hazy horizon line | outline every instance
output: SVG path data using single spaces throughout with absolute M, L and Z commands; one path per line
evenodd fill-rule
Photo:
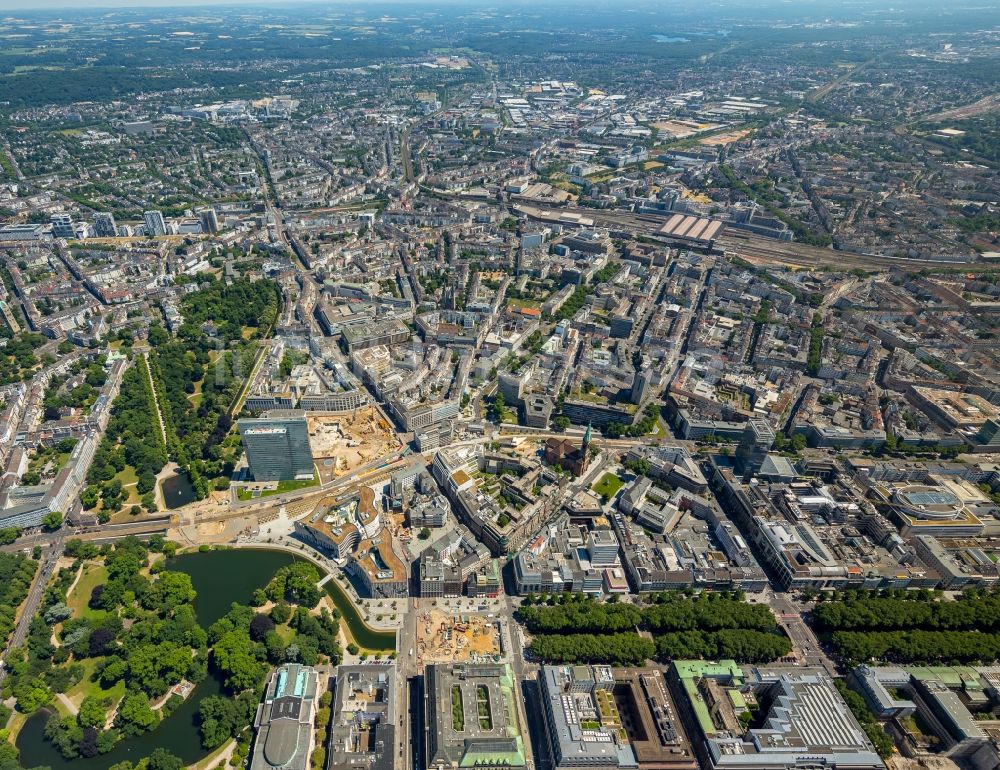
M 0 11 L 5 15 L 27 15 L 41 11 L 81 11 L 153 8 L 230 6 L 250 5 L 284 7 L 299 5 L 330 5 L 451 4 L 455 3 L 497 5 L 567 3 L 571 0 L 493 0 L 234 0 L 34 0 L 32 7 L 28 9 L 24 8 L 24 0 L 0 0 Z M 843 6 L 838 0 L 797 0 L 800 6 Z M 713 0 L 718 5 L 742 5 L 755 4 L 753 0 Z M 851 4 L 866 5 L 892 4 L 895 0 L 856 0 Z M 669 4 L 672 0 L 635 0 L 635 5 Z M 757 5 L 788 5 L 783 0 L 758 0 Z M 604 0 L 574 0 L 574 4 L 585 4 L 589 2 L 604 2 Z M 933 0 L 917 1 L 916 5 L 929 5 Z M 986 7 L 992 7 L 992 0 L 985 0 Z M 685 5 L 681 0 L 673 0 L 677 5 Z

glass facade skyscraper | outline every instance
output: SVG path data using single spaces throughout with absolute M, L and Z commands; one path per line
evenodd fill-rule
M 312 478 L 314 471 L 307 424 L 304 412 L 296 410 L 278 411 L 265 418 L 239 420 L 238 427 L 254 481 L 275 481 Z

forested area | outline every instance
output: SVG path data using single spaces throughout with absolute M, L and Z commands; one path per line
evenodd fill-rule
M 773 661 L 788 654 L 791 650 L 791 642 L 783 633 L 758 631 L 745 629 L 724 629 L 715 631 L 684 631 L 668 633 L 656 636 L 656 649 L 658 657 L 664 661 L 679 659 L 730 659 L 747 663 L 760 663 Z
M 1000 656 L 1000 592 L 971 591 L 956 600 L 949 600 L 929 592 L 887 592 L 878 596 L 853 592 L 842 599 L 819 603 L 812 613 L 819 631 L 828 636 L 839 653 L 848 664 L 879 660 L 901 663 L 951 663 L 990 662 Z
M 154 351 L 150 359 L 167 430 L 170 454 L 187 474 L 198 497 L 207 496 L 212 478 L 220 489 L 226 487 L 239 453 L 239 438 L 231 434 L 232 422 L 230 411 L 245 380 L 251 374 L 258 346 L 252 339 L 270 329 L 279 308 L 279 290 L 273 282 L 242 279 L 230 285 L 212 282 L 205 287 L 184 297 L 181 304 L 185 320 L 174 339 L 160 326 L 151 326 L 149 339 Z
M 262 605 L 268 600 L 278 603 L 286 602 L 312 608 L 316 606 L 322 596 L 322 590 L 316 586 L 320 579 L 319 571 L 313 564 L 303 561 L 297 561 L 278 570 L 263 590 L 254 594 L 255 604 Z
M 121 509 L 126 496 L 122 482 L 114 477 L 129 466 L 134 469 L 137 479 L 136 490 L 147 510 L 155 510 L 153 495 L 156 476 L 167 462 L 167 454 L 157 420 L 156 411 L 145 362 L 142 358 L 137 358 L 134 365 L 125 372 L 119 393 L 113 405 L 111 418 L 103 438 L 94 455 L 87 477 L 87 486 L 80 495 L 84 508 L 92 509 L 101 504 L 99 515 L 102 520 L 107 520 L 113 512 Z
M 831 634 L 831 641 L 847 665 L 854 665 L 873 660 L 904 664 L 919 663 L 936 664 L 991 663 L 1000 657 L 1000 634 L 974 631 L 927 631 L 914 629 L 903 631 L 838 631 Z
M 959 150 L 967 150 L 996 166 L 1000 164 L 1000 116 L 989 113 L 961 120 L 952 120 L 945 123 L 935 124 L 934 129 L 939 130 L 945 128 L 956 129 L 965 133 L 948 138 L 935 134 L 929 134 L 928 139 L 942 145 Z M 956 157 L 963 157 L 956 153 Z
M 221 745 L 231 737 L 238 737 L 252 719 L 262 694 L 261 688 L 268 666 L 292 661 L 314 666 L 326 659 L 335 664 L 340 661 L 341 651 L 337 642 L 338 615 L 322 608 L 317 616 L 310 612 L 319 603 L 320 591 L 315 587 L 320 575 L 311 563 L 298 561 L 278 571 L 264 590 L 255 592 L 252 603 L 258 607 L 269 601 L 275 602 L 267 615 L 249 607 L 233 604 L 232 611 L 208 628 L 208 639 L 212 649 L 212 661 L 230 691 L 237 697 L 213 696 L 205 699 L 200 706 L 198 718 L 203 746 L 209 750 Z
M 212 69 L 188 68 L 157 72 L 152 72 L 144 68 L 107 66 L 73 68 L 71 78 L 63 70 L 32 69 L 17 76 L 0 78 L 0 99 L 14 108 L 44 104 L 65 104 L 82 100 L 88 101 L 119 98 L 143 90 L 164 90 L 193 87 L 230 88 L 268 77 L 266 73 Z
M 809 334 L 810 339 L 808 356 L 807 361 L 807 370 L 810 375 L 817 376 L 822 366 L 822 356 L 823 340 L 825 336 L 825 330 L 823 318 L 820 313 L 815 313 L 812 319 Z
M 640 626 L 652 631 L 711 630 L 738 628 L 761 630 L 772 630 L 777 626 L 774 616 L 767 606 L 751 604 L 723 593 L 705 593 L 695 599 L 679 594 L 654 594 L 646 606 L 621 603 L 603 603 L 575 595 L 563 603 L 552 606 L 535 605 L 535 597 L 527 597 L 519 613 L 520 618 L 532 633 L 579 632 L 603 633 L 630 629 Z
M 609 261 L 606 265 L 595 272 L 592 279 L 592 284 L 595 285 L 609 281 L 619 272 L 622 266 L 621 263 Z
M 582 307 L 588 296 L 592 293 L 592 289 L 585 284 L 580 284 L 558 310 L 552 314 L 552 319 L 557 321 L 569 319 Z
M 622 603 L 604 604 L 590 600 L 569 603 L 557 607 L 534 606 L 522 606 L 519 611 L 519 618 L 533 634 L 543 634 L 573 632 L 609 633 L 635 629 L 643 621 L 643 611 L 635 605 Z
M 619 664 L 619 660 L 646 651 L 649 658 L 655 653 L 663 661 L 688 658 L 731 658 L 743 662 L 767 662 L 788 654 L 791 644 L 766 606 L 747 604 L 739 594 L 706 593 L 692 599 L 681 594 L 663 593 L 650 596 L 645 606 L 612 602 L 604 603 L 577 595 L 541 600 L 529 595 L 519 610 L 519 618 L 534 636 L 530 649 L 540 658 L 554 662 L 599 662 Z M 636 633 L 640 629 L 654 633 L 654 643 Z M 637 646 L 625 643 L 626 637 L 648 643 Z
M 661 631 L 741 629 L 751 629 L 761 631 L 773 631 L 778 627 L 773 614 L 767 606 L 747 603 L 742 596 L 731 596 L 719 593 L 705 593 L 696 598 L 688 599 L 680 595 L 667 595 L 666 601 L 644 608 L 644 621 L 653 632 Z
M 238 438 L 223 446 L 233 424 L 228 411 L 252 366 L 256 346 L 243 344 L 237 349 L 224 351 L 214 358 L 209 354 L 216 347 L 209 338 L 203 337 L 193 342 L 173 339 L 157 348 L 151 362 L 157 384 L 172 457 L 186 471 L 199 498 L 208 495 L 210 477 L 229 477 L 235 462 Z M 191 398 L 199 388 L 198 399 Z
M 191 329 L 209 321 L 214 323 L 221 338 L 228 341 L 236 341 L 242 338 L 244 328 L 267 330 L 275 321 L 279 307 L 280 291 L 277 285 L 270 281 L 254 281 L 243 277 L 230 284 L 214 281 L 195 292 L 185 295 L 181 301 L 181 310 L 184 320 L 177 334 L 188 339 L 198 334 L 198 329 Z

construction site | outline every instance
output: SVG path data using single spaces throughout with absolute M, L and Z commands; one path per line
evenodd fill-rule
M 391 425 L 374 406 L 366 406 L 349 413 L 327 414 L 307 414 L 310 443 L 315 463 L 320 473 L 320 480 L 324 483 L 337 478 L 401 448 L 400 443 Z
M 468 662 L 496 662 L 500 660 L 502 653 L 498 620 L 480 615 L 471 614 L 451 615 L 436 609 L 420 612 L 417 621 L 417 665 L 429 663 Z
M 659 136 L 672 139 L 679 139 L 688 137 L 696 134 L 714 130 L 720 127 L 719 124 L 687 120 L 662 120 L 651 124 L 657 131 Z

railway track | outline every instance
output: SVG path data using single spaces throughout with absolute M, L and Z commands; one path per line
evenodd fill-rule
M 866 269 L 879 268 L 885 269 L 907 267 L 917 270 L 929 268 L 957 268 L 982 265 L 976 258 L 960 261 L 942 260 L 928 260 L 840 251 L 790 242 L 778 242 L 727 229 L 715 242 L 716 250 L 733 252 L 743 257 L 781 263 L 796 266 L 816 268 L 828 265 L 840 268 L 852 268 L 857 267 Z
M 745 231 L 726 227 L 714 242 L 714 252 L 732 252 L 751 261 L 755 260 L 798 267 L 815 268 L 823 267 L 875 269 L 910 268 L 917 270 L 929 268 L 959 268 L 983 265 L 975 258 L 955 261 L 935 259 L 916 259 L 836 250 L 790 241 L 778 241 Z M 561 212 L 578 213 L 593 221 L 595 226 L 628 231 L 658 240 L 667 245 L 678 245 L 658 232 L 666 220 L 662 216 L 619 211 L 604 211 L 571 206 L 548 209 L 527 205 L 518 205 L 517 210 L 531 218 L 549 222 Z M 695 245 L 686 248 L 698 249 Z

